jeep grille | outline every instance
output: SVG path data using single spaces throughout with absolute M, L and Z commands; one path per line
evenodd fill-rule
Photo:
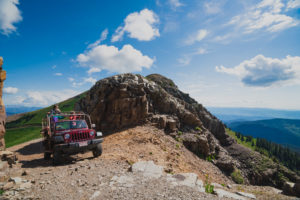
M 89 131 L 78 131 L 80 132 L 76 132 L 72 134 L 71 135 L 71 141 L 75 142 L 80 141 L 82 141 L 90 139 Z

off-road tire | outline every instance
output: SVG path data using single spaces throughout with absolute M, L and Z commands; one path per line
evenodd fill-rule
M 44 152 L 44 160 L 50 160 L 51 158 L 51 153 L 47 152 Z
M 95 157 L 97 157 L 101 156 L 102 152 L 102 146 L 100 142 L 96 147 L 92 150 L 94 158 Z
M 54 151 L 53 154 L 53 159 L 52 157 L 53 165 L 57 165 L 61 164 L 62 160 L 62 157 L 61 152 L 57 151 Z

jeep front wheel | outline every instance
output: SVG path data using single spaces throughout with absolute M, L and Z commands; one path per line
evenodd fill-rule
M 102 146 L 100 142 L 96 147 L 92 150 L 94 158 L 95 157 L 97 157 L 101 156 L 102 152 Z
M 51 153 L 47 152 L 44 152 L 44 159 L 46 160 L 50 160 L 51 156 Z
M 53 154 L 53 165 L 57 165 L 61 163 L 61 161 L 62 157 L 60 152 L 58 151 L 54 151 Z

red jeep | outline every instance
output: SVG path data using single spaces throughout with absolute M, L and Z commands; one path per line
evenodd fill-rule
M 61 162 L 61 158 L 62 154 L 72 154 L 83 153 L 89 150 L 93 152 L 94 157 L 99 157 L 102 153 L 102 146 L 101 144 L 103 141 L 101 132 L 96 132 L 94 129 L 96 124 L 92 124 L 91 121 L 90 116 L 81 112 L 76 112 L 65 112 L 57 114 L 49 114 L 43 119 L 42 124 L 42 133 L 44 137 L 43 143 L 44 149 L 44 159 L 48 160 L 51 158 L 51 154 L 53 154 L 53 164 L 58 164 Z

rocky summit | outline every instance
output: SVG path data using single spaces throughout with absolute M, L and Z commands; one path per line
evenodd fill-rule
M 42 139 L 38 139 L 12 146 L 0 155 L 0 190 L 3 194 L 0 199 L 129 199 L 293 199 L 299 195 L 299 178 L 296 174 L 280 164 L 259 153 L 240 145 L 229 134 L 229 129 L 206 109 L 187 94 L 179 90 L 173 81 L 158 74 L 153 74 L 146 77 L 133 74 L 122 74 L 99 80 L 89 91 L 60 103 L 60 109 L 73 109 L 91 114 L 92 122 L 96 124 L 97 130 L 104 132 L 103 153 L 99 158 L 93 158 L 91 152 L 66 156 L 62 156 L 63 164 L 58 166 L 53 166 L 51 160 L 45 160 L 42 147 Z M 20 122 L 29 124 L 31 119 L 39 119 L 49 111 L 51 107 L 32 112 L 14 116 L 6 126 L 13 127 Z
M 100 80 L 86 93 L 85 97 L 76 103 L 75 108 L 82 111 L 89 113 L 96 124 L 97 128 L 107 134 L 138 125 L 150 124 L 155 126 L 182 143 L 188 149 L 199 157 L 210 160 L 226 175 L 231 177 L 235 182 L 256 185 L 268 185 L 282 188 L 288 180 L 295 183 L 300 180 L 296 174 L 279 164 L 264 156 L 240 145 L 232 138 L 227 134 L 224 124 L 209 112 L 200 104 L 187 94 L 179 90 L 173 81 L 159 74 L 153 74 L 146 77 L 134 74 L 122 74 Z

